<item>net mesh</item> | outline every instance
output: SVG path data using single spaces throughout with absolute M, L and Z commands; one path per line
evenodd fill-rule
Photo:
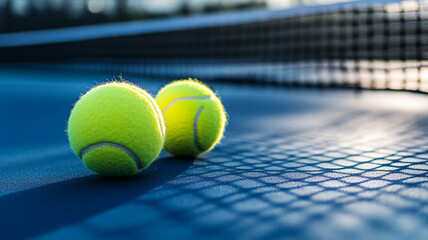
M 428 1 L 375 1 L 360 1 L 313 7 L 301 7 L 279 11 L 252 11 L 233 17 L 223 14 L 212 16 L 207 19 L 203 17 L 191 17 L 184 24 L 171 19 L 159 24 L 150 25 L 152 29 L 147 32 L 147 25 L 141 24 L 141 32 L 120 32 L 106 36 L 98 36 L 87 38 L 71 37 L 72 31 L 68 33 L 72 41 L 54 42 L 33 44 L 29 43 L 18 46 L 0 48 L 4 52 L 1 62 L 21 62 L 30 61 L 33 67 L 35 61 L 44 66 L 49 61 L 49 67 L 75 70 L 102 71 L 139 74 L 147 76 L 174 78 L 196 77 L 202 79 L 267 82 L 296 85 L 333 86 L 378 89 L 392 89 L 428 92 Z M 166 25 L 174 26 L 176 24 L 181 26 L 164 30 Z M 45 33 L 55 37 L 55 31 Z M 4 43 L 8 38 L 0 38 L 0 43 Z M 9 40 L 15 35 L 9 33 Z M 81 32 L 89 31 L 83 27 Z M 200 22 L 205 24 L 194 24 Z

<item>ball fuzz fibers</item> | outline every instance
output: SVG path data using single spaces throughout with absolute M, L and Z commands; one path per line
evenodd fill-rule
M 93 171 L 106 176 L 126 176 L 135 174 L 152 163 L 158 156 L 162 148 L 164 141 L 165 128 L 163 118 L 155 101 L 150 94 L 138 87 L 124 82 L 111 82 L 93 88 L 78 100 L 71 112 L 68 122 L 68 134 L 71 147 L 74 153 L 83 160 L 84 165 Z
M 202 153 L 209 151 L 219 142 L 223 135 L 227 119 L 225 110 L 219 98 L 215 95 L 213 91 L 203 84 L 194 80 L 190 79 L 172 82 L 161 89 L 155 98 L 164 116 L 166 128 L 166 135 L 164 149 L 171 154 L 180 157 L 195 157 Z

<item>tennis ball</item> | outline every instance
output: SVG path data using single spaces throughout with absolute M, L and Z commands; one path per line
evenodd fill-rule
M 70 144 L 73 151 L 82 160 L 86 167 L 102 175 L 109 176 L 125 176 L 135 174 L 152 163 L 158 156 L 162 148 L 164 141 L 165 128 L 162 115 L 155 101 L 151 95 L 140 88 L 129 83 L 115 81 L 94 87 L 79 99 L 72 110 L 68 122 L 68 135 Z
M 190 79 L 188 80 L 181 80 L 170 83 L 161 89 L 155 98 L 164 116 L 166 128 L 166 136 L 164 148 L 169 153 L 179 157 L 194 157 L 200 154 L 211 150 L 222 138 L 227 120 L 226 113 L 220 99 L 215 95 L 213 91 L 203 84 L 195 80 Z

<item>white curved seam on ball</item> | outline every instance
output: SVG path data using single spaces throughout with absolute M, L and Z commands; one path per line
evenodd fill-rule
M 198 135 L 198 131 L 197 124 L 204 107 L 202 106 L 201 106 L 198 111 L 195 117 L 193 125 L 194 131 L 194 140 L 196 148 L 201 152 L 203 152 L 203 150 L 201 146 L 199 144 Z
M 174 104 L 180 101 L 185 100 L 207 100 L 213 98 L 214 96 L 209 95 L 211 96 L 201 97 L 183 97 L 177 98 L 171 101 L 162 111 L 162 113 L 164 113 Z
M 156 107 L 154 102 L 150 99 L 149 98 L 148 96 L 147 98 L 155 112 L 156 118 L 157 116 L 158 125 L 161 131 L 162 137 L 164 137 L 165 131 L 164 127 L 162 123 L 163 119 L 161 119 L 161 116 L 160 116 L 158 111 L 160 111 L 160 109 Z
M 93 144 L 92 144 L 81 150 L 79 157 L 83 160 L 83 156 L 90 151 L 98 148 L 107 146 L 116 148 L 124 151 L 125 152 L 133 159 L 136 164 L 138 169 L 142 169 L 142 165 L 137 156 L 133 151 L 122 145 L 116 143 L 108 142 L 101 142 Z
M 152 101 L 151 96 L 146 96 L 151 94 L 147 93 L 147 94 L 143 92 L 137 91 L 136 90 L 131 88 L 131 90 L 135 91 L 136 93 L 141 95 L 146 98 L 147 101 L 149 102 L 153 109 L 154 109 L 158 124 L 159 127 L 161 131 L 162 137 L 165 137 L 165 131 L 164 127 L 162 123 L 163 119 L 161 119 L 161 115 L 160 117 L 158 113 L 158 108 L 160 112 L 160 109 L 155 106 L 155 100 Z

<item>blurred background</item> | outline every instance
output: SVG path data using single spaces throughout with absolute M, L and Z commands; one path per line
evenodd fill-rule
M 5 0 L 0 0 L 0 65 L 8 67 L 19 63 L 19 67 L 35 67 L 34 63 L 42 63 L 36 67 L 77 71 L 122 73 L 165 78 L 186 78 L 190 76 L 207 80 L 246 81 L 290 85 L 333 86 L 357 88 L 404 90 L 428 93 L 428 1 L 402 0 L 223 0 Z
M 300 5 L 310 5 L 329 4 L 337 2 L 345 2 L 350 0 L 0 0 L 0 33 L 66 27 L 111 22 L 128 21 L 145 19 L 162 18 L 218 12 L 235 11 L 246 9 L 257 9 L 264 8 L 279 9 L 293 7 Z

